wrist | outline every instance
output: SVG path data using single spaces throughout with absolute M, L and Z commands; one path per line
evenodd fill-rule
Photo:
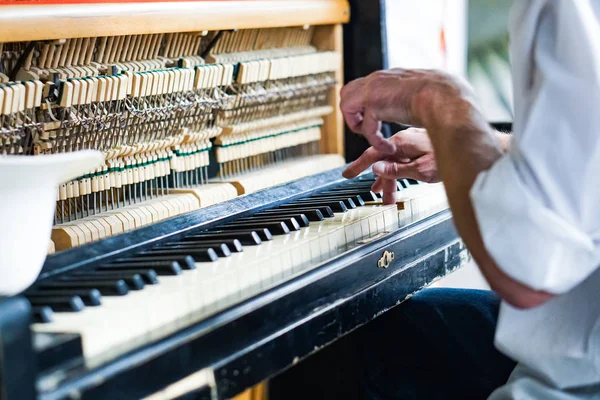
M 463 97 L 459 89 L 450 87 L 425 87 L 413 98 L 412 111 L 416 121 L 430 133 L 436 132 L 441 130 L 446 131 L 460 131 L 464 129 L 468 129 L 478 124 L 481 117 L 478 111 L 471 101 Z

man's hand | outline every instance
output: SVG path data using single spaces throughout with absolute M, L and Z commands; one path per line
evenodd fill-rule
M 343 176 L 347 178 L 353 178 L 373 165 L 373 172 L 379 177 L 373 186 L 375 192 L 384 191 L 384 203 L 392 205 L 395 201 L 396 185 L 395 180 L 401 178 L 409 178 L 430 183 L 436 182 L 440 180 L 434 152 L 431 142 L 425 130 L 417 128 L 409 128 L 394 135 L 388 140 L 395 146 L 395 152 L 391 154 L 385 154 L 373 147 L 367 150 L 344 171 Z
M 372 188 L 374 192 L 384 191 L 384 203 L 392 205 L 395 199 L 396 186 L 394 182 L 386 182 L 386 180 L 395 180 L 403 178 L 407 178 L 429 183 L 435 183 L 440 182 L 440 176 L 435 155 L 431 141 L 426 130 L 419 128 L 409 128 L 392 136 L 389 140 L 395 148 L 394 154 L 386 154 L 372 147 L 368 149 L 343 172 L 344 177 L 350 179 L 355 177 L 372 166 L 372 170 L 378 178 Z M 495 132 L 495 136 L 504 152 L 509 149 L 511 136 L 500 132 Z M 387 193 L 385 188 L 390 188 L 391 192 Z
M 425 127 L 430 123 L 429 118 L 433 116 L 449 116 L 458 108 L 475 108 L 472 103 L 473 97 L 472 91 L 466 83 L 448 74 L 431 70 L 408 70 L 396 68 L 389 70 L 376 72 L 364 78 L 356 79 L 342 88 L 340 108 L 349 127 L 353 132 L 363 135 L 376 150 L 383 154 L 391 155 L 396 151 L 394 142 L 386 141 L 380 131 L 382 121 Z
M 342 90 L 340 107 L 349 126 L 353 131 L 366 137 L 373 147 L 369 150 L 346 171 L 345 176 L 350 177 L 365 169 L 370 164 L 375 163 L 374 170 L 380 177 L 375 189 L 382 189 L 386 195 L 383 200 L 387 203 L 394 202 L 395 180 L 399 174 L 426 172 L 422 164 L 429 162 L 430 180 L 437 180 L 439 167 L 439 176 L 444 183 L 457 230 L 492 288 L 505 300 L 516 307 L 527 308 L 534 307 L 552 298 L 552 294 L 532 289 L 511 278 L 500 269 L 485 248 L 471 202 L 470 191 L 476 178 L 481 172 L 490 168 L 503 154 L 503 142 L 499 141 L 483 116 L 474 104 L 471 90 L 465 83 L 447 74 L 436 71 L 410 71 L 397 69 L 372 74 L 367 77 L 350 83 Z M 424 141 L 417 139 L 423 136 L 422 131 L 411 131 L 407 141 L 411 145 L 403 144 L 402 132 L 387 141 L 380 133 L 381 122 L 393 122 L 426 128 L 432 148 Z

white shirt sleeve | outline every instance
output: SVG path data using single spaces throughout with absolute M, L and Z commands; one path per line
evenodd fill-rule
M 586 279 L 600 264 L 600 21 L 600 7 L 595 0 L 532 0 L 515 6 L 520 13 L 511 26 L 515 110 L 514 135 L 510 151 L 489 169 L 478 176 L 471 191 L 471 198 L 485 245 L 498 266 L 511 277 L 535 289 L 556 293 L 566 292 Z

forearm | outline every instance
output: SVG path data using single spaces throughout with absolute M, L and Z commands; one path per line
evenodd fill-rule
M 457 230 L 492 288 L 507 302 L 517 307 L 524 308 L 534 307 L 548 300 L 552 295 L 542 292 L 536 291 L 512 279 L 498 267 L 486 249 L 481 236 L 470 197 L 470 192 L 475 180 L 479 173 L 490 168 L 502 155 L 511 140 L 505 137 L 499 138 L 480 115 L 467 104 L 462 104 L 452 113 L 450 118 L 437 119 L 433 118 L 424 122 L 433 144 L 441 177 L 445 187 Z

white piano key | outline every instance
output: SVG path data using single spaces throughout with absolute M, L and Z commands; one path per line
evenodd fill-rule
M 61 332 L 77 332 L 81 334 L 87 366 L 93 367 L 131 349 L 166 336 L 201 320 L 240 301 L 245 300 L 315 267 L 322 261 L 345 251 L 359 239 L 368 237 L 398 225 L 398 214 L 395 206 L 372 205 L 353 209 L 322 221 L 311 222 L 310 226 L 286 235 L 279 235 L 258 246 L 244 246 L 244 251 L 213 262 L 198 262 L 195 270 L 187 270 L 177 276 L 161 276 L 159 285 L 147 285 L 143 290 L 134 292 L 122 297 L 104 297 L 102 306 L 93 308 L 89 307 L 80 313 L 56 313 L 56 322 L 32 325 L 35 331 Z

